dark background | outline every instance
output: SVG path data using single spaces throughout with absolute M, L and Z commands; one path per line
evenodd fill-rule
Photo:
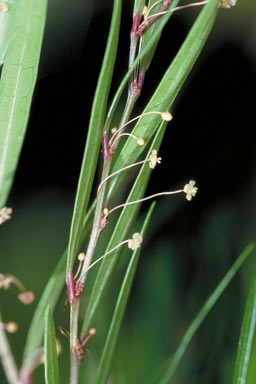
M 153 173 L 147 194 L 182 187 L 187 180 L 195 179 L 199 187 L 198 195 L 190 204 L 179 197 L 159 199 L 145 244 L 119 342 L 113 369 L 113 383 L 146 383 L 150 374 L 175 348 L 197 311 L 245 246 L 256 239 L 255 119 L 256 39 L 256 4 L 251 0 L 238 1 L 237 6 L 230 10 L 220 9 L 217 21 L 202 53 L 172 109 L 174 120 L 169 125 L 161 149 L 162 164 Z M 94 5 L 92 13 L 89 4 L 78 1 L 76 6 L 55 0 L 50 2 L 38 82 L 35 91 L 26 138 L 8 205 L 14 208 L 13 219 L 1 228 L 1 272 L 16 274 L 39 297 L 54 267 L 67 244 L 74 199 L 86 135 L 91 105 L 107 37 L 113 2 L 104 0 Z M 255 264 L 253 256 L 229 287 L 195 337 L 172 383 L 231 383 L 244 305 Z M 134 114 L 142 110 L 185 37 L 198 11 L 189 9 L 175 14 L 164 32 L 151 67 L 146 76 L 145 85 Z M 21 325 L 19 333 L 10 337 L 16 355 L 19 361 L 26 333 L 35 305 L 25 309 L 16 301 L 14 288 L 9 292 L 1 293 L 3 317 L 6 321 L 15 320 Z M 119 47 L 111 97 L 126 71 L 132 10 L 132 0 L 124 4 Z M 112 310 L 112 300 L 107 298 L 97 325 L 99 331 L 89 347 L 91 351 L 86 363 L 95 369 Z M 68 325 L 68 310 L 64 311 L 64 294 L 56 312 L 56 324 Z M 67 341 L 58 335 L 65 350 L 60 358 L 64 384 L 67 368 Z M 38 370 L 36 383 L 42 382 L 43 370 Z M 252 365 L 250 383 L 256 382 Z M 144 204 L 141 215 L 145 213 L 148 205 Z M 113 293 L 117 289 L 113 281 Z

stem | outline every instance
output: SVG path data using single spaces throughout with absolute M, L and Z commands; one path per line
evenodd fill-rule
M 128 93 L 127 101 L 125 107 L 119 126 L 120 127 L 116 133 L 117 133 L 117 137 L 115 140 L 115 144 L 111 146 L 113 146 L 114 150 L 117 148 L 119 141 L 120 136 L 123 132 L 125 125 L 128 122 L 129 118 L 129 117 L 133 109 L 135 103 L 138 97 L 139 96 L 135 95 L 134 94 L 132 91 L 132 86 L 131 84 Z
M 81 273 L 81 282 L 84 283 L 86 279 L 87 274 L 86 270 L 89 266 L 93 257 L 96 246 L 100 232 L 99 226 L 103 207 L 106 185 L 105 183 L 98 194 L 93 224 L 91 235 L 86 254 L 86 256 Z M 80 303 L 80 299 L 79 298 L 72 303 L 70 311 L 70 362 L 71 366 L 70 373 L 70 384 L 75 384 L 78 382 L 79 366 L 80 364 L 76 355 L 72 351 L 76 342 L 78 338 L 78 323 Z M 104 159 L 102 175 L 102 181 L 106 178 L 109 173 L 112 158 L 110 157 Z
M 78 320 L 79 314 L 80 300 L 77 300 L 72 303 L 70 310 L 70 363 L 70 384 L 75 384 L 78 382 L 79 368 L 80 363 L 75 353 L 73 353 L 73 349 L 76 342 L 78 338 Z
M 103 183 L 102 187 L 98 192 L 96 205 L 93 224 L 90 238 L 86 253 L 86 257 L 82 268 L 80 280 L 81 283 L 85 283 L 89 266 L 90 266 L 101 230 L 100 229 L 100 222 L 103 209 L 106 187 L 106 183 Z M 70 362 L 71 366 L 70 371 L 70 384 L 77 384 L 79 371 L 79 362 L 76 355 L 72 351 L 75 344 L 78 338 L 78 323 L 80 304 L 80 298 L 79 298 L 71 304 L 70 315 L 70 343 L 71 355 Z M 132 86 L 130 84 L 127 100 L 122 117 L 119 127 L 122 127 L 128 120 L 139 94 L 134 94 Z M 103 170 L 102 171 L 101 182 L 106 179 L 109 175 L 112 159 L 112 155 L 104 158 Z M 129 65 L 132 65 L 135 58 L 133 55 L 136 51 L 135 45 L 130 47 L 130 60 Z M 115 150 L 118 146 L 119 140 L 117 140 L 113 149 Z M 120 129 L 118 135 L 122 134 L 123 129 Z M 105 131 L 107 132 L 109 128 L 107 124 Z M 137 20 L 139 24 L 139 16 Z M 110 196 L 108 193 L 108 199 Z
M 4 329 L 0 327 L 0 356 L 2 363 L 3 369 L 8 380 L 9 384 L 20 384 L 18 370 L 16 364 L 16 363 L 12 354 L 8 340 L 5 333 Z M 0 315 L 0 321 L 2 321 L 1 316 L 1 312 Z

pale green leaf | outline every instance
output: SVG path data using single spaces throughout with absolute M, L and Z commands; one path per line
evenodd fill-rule
M 246 384 L 247 380 L 246 381 L 247 376 L 248 368 L 252 350 L 252 345 L 255 332 L 256 316 L 256 273 L 251 284 L 249 293 L 244 314 L 243 320 L 239 342 L 238 347 L 234 373 L 233 384 Z
M 133 253 L 126 272 L 120 291 L 117 301 L 105 344 L 94 384 L 102 384 L 107 382 L 113 357 L 115 347 L 121 325 L 124 314 L 127 304 L 132 285 L 139 259 L 140 253 L 141 248 L 139 248 L 133 252 Z M 146 230 L 149 224 L 152 213 L 156 203 L 153 203 L 150 208 L 148 212 L 141 230 L 140 233 L 144 238 Z
M 45 344 L 44 342 L 45 373 L 45 384 L 60 384 L 59 374 L 59 370 L 57 356 L 56 342 L 55 331 L 54 323 L 50 307 L 48 306 L 45 317 L 45 331 L 44 336 Z
M 72 268 L 74 260 L 79 249 L 79 243 L 83 225 L 83 222 L 89 200 L 97 164 L 106 109 L 115 61 L 118 42 L 121 11 L 121 0 L 115 0 L 114 5 L 109 35 L 106 49 L 93 103 L 89 127 L 79 180 L 78 185 L 72 221 L 68 248 L 67 273 Z
M 25 134 L 38 68 L 42 40 L 46 16 L 47 0 L 21 0 L 17 2 L 17 7 L 12 27 L 11 37 L 4 62 L 0 85 L 0 187 L 0 208 L 5 205 L 13 180 Z
M 151 380 L 147 380 L 149 384 L 168 384 L 173 376 L 192 338 L 198 329 L 201 325 L 208 314 L 229 284 L 235 275 L 241 267 L 248 257 L 256 248 L 256 244 L 250 243 L 245 249 L 236 260 L 232 266 L 206 301 L 188 328 L 183 337 L 175 353 L 170 356 L 165 362 L 159 371 L 153 376 Z

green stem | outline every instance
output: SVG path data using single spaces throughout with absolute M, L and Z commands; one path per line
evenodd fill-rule
M 18 384 L 19 382 L 19 376 L 17 367 L 11 351 L 9 343 L 4 330 L 1 326 L 0 328 L 0 356 L 3 368 L 3 369 L 8 380 L 9 384 Z M 0 322 L 2 322 L 1 316 L 1 312 L 0 315 Z
M 70 336 L 70 384 L 75 384 L 78 382 L 79 368 L 79 362 L 78 358 L 74 352 L 73 353 L 73 349 L 76 343 L 78 336 L 78 318 L 79 314 L 80 300 L 77 300 L 72 303 L 70 310 L 70 331 L 71 329 Z
M 107 183 L 103 183 L 102 186 L 98 192 L 96 205 L 93 224 L 90 238 L 86 253 L 86 257 L 80 274 L 80 282 L 84 285 L 87 275 L 95 250 L 100 233 L 102 228 L 100 228 L 100 222 L 104 205 L 109 199 L 111 195 L 111 190 L 105 201 L 105 195 Z M 75 344 L 78 338 L 78 323 L 80 303 L 80 297 L 74 302 L 72 303 L 70 311 L 70 343 L 71 355 L 70 384 L 77 384 L 79 372 L 79 362 L 76 355 L 72 351 Z M 128 121 L 133 109 L 135 103 L 139 96 L 140 95 L 134 93 L 131 84 L 128 91 L 128 96 L 119 127 L 123 126 Z M 112 160 L 112 156 L 104 158 L 104 161 L 101 179 L 101 183 L 109 176 Z M 131 51 L 135 48 L 131 45 L 130 50 L 130 60 L 129 65 L 132 65 L 135 58 L 135 50 L 133 55 Z M 113 149 L 115 150 L 119 144 L 119 140 L 117 139 Z M 120 130 L 117 137 L 119 137 L 124 130 Z M 107 132 L 110 126 L 105 126 Z
M 91 263 L 100 233 L 100 221 L 102 213 L 103 208 L 106 185 L 104 183 L 98 194 L 93 224 L 91 235 L 86 254 L 86 259 L 85 259 L 81 273 L 81 283 L 85 283 L 87 275 L 86 271 Z M 75 384 L 78 382 L 79 366 L 79 362 L 77 357 L 72 351 L 76 342 L 78 338 L 78 325 L 80 302 L 79 298 L 72 303 L 70 311 L 70 362 L 71 366 L 70 371 L 70 384 Z M 104 160 L 102 175 L 102 180 L 104 180 L 109 174 L 111 163 L 111 157 L 109 157 Z

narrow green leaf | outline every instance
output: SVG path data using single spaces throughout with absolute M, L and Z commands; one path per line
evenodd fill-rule
M 40 299 L 36 309 L 34 313 L 28 333 L 24 349 L 23 363 L 33 355 L 38 349 L 41 345 L 43 334 L 43 327 L 44 315 L 48 306 L 50 306 L 53 311 L 60 296 L 64 286 L 65 282 L 65 276 L 67 256 L 67 248 L 61 258 L 57 266 L 47 284 Z M 83 230 L 79 245 L 81 246 L 89 232 L 93 216 L 92 214 L 94 210 L 95 206 L 93 203 L 84 220 Z
M 4 11 L 4 10 L 0 11 L 0 65 L 2 65 L 3 64 L 5 55 L 6 55 L 7 49 L 10 39 L 12 28 L 13 19 L 14 17 L 17 4 L 17 0 L 10 1 L 4 2 L 6 3 L 6 9 L 8 10 Z
M 53 274 L 47 284 L 42 295 L 38 304 L 31 323 L 27 337 L 26 344 L 25 344 L 23 361 L 24 361 L 31 357 L 34 352 L 40 347 L 43 334 L 43 323 L 44 315 L 46 312 L 47 307 L 50 307 L 53 311 L 63 289 L 64 284 L 65 280 L 65 271 L 67 255 L 67 250 L 63 255 L 56 268 Z
M 159 371 L 152 378 L 148 383 L 153 384 L 165 384 L 169 383 L 177 368 L 192 338 L 208 314 L 238 271 L 251 253 L 256 249 L 256 243 L 250 243 L 235 261 L 232 266 L 224 277 L 220 282 L 212 293 L 209 297 L 188 328 L 181 341 L 174 355 L 172 354 L 165 362 Z
M 241 331 L 238 347 L 234 373 L 233 384 L 246 384 L 246 380 L 251 353 L 253 340 L 255 331 L 256 317 L 256 273 L 251 284 L 244 315 Z
M 111 255 L 111 257 L 104 259 L 99 270 L 90 298 L 89 302 L 87 306 L 87 310 L 82 328 L 82 333 L 87 333 L 89 327 L 92 323 L 96 312 L 111 280 L 121 249 L 119 249 Z M 140 207 L 139 203 L 134 205 L 126 206 L 122 211 L 120 215 L 111 238 L 107 247 L 106 252 L 111 249 L 129 236 L 130 236 L 130 231 Z M 143 197 L 152 170 L 149 167 L 147 162 L 141 168 L 131 191 L 126 202 L 134 201 Z M 164 134 L 166 125 L 166 122 L 163 121 L 153 141 L 148 153 L 147 158 L 151 153 L 153 148 L 158 150 Z
M 126 308 L 134 277 L 138 263 L 140 254 L 140 248 L 133 252 L 133 253 L 127 269 L 119 294 L 112 319 L 106 341 L 101 358 L 96 378 L 94 384 L 102 384 L 107 382 L 113 357 L 115 347 L 121 325 L 124 314 Z M 153 203 L 150 208 L 148 212 L 141 230 L 140 234 L 144 237 L 147 228 L 156 203 Z
M 59 373 L 56 345 L 55 328 L 50 306 L 48 306 L 45 317 L 45 330 L 44 337 L 45 341 L 44 345 L 45 357 L 45 380 L 46 384 L 60 384 Z
M 140 71 L 145 71 L 149 68 L 151 61 L 153 57 L 159 40 L 161 36 L 162 30 L 160 30 L 156 38 L 154 39 L 156 40 L 154 44 L 151 44 L 151 47 L 141 60 L 140 65 Z M 155 30 L 157 29 L 161 21 L 161 17 L 160 19 L 156 20 L 145 32 L 143 35 L 142 46 L 142 50 L 146 44 L 151 41 L 153 35 Z M 157 7 L 156 5 L 152 10 L 150 14 L 151 15 L 156 14 L 158 10 L 163 4 L 164 3 L 159 3 Z M 148 3 L 148 8 L 149 8 L 154 4 L 156 3 L 155 0 L 150 0 Z M 179 1 L 178 1 L 175 6 L 179 5 Z M 172 9 L 174 8 L 172 5 Z
M 91 191 L 97 164 L 105 115 L 107 103 L 115 61 L 118 42 L 120 22 L 122 4 L 120 0 L 115 0 L 114 5 L 109 35 L 106 49 L 93 103 L 89 127 L 80 175 L 78 185 L 72 221 L 68 248 L 67 271 L 71 269 L 77 252 L 79 248 L 79 239 L 82 231 L 83 223 Z
M 133 15 L 137 14 L 137 13 L 141 15 L 146 1 L 144 0 L 135 0 L 134 3 Z
M 0 208 L 5 205 L 14 176 L 24 137 L 33 93 L 38 69 L 38 65 L 45 22 L 47 2 L 46 0 L 18 0 L 13 24 L 11 38 L 7 51 L 4 63 L 0 86 L 0 193 Z
M 114 113 L 118 104 L 120 98 L 124 90 L 126 85 L 132 74 L 136 66 L 151 49 L 157 42 L 159 38 L 159 35 L 167 22 L 170 18 L 172 14 L 172 9 L 178 4 L 180 0 L 173 0 L 173 1 L 167 13 L 161 18 L 158 26 L 152 35 L 150 40 L 146 43 L 144 47 L 134 61 L 132 66 L 129 69 L 125 75 L 116 93 L 109 109 L 106 121 L 104 126 L 108 127 L 112 119 Z
M 163 77 L 160 83 L 146 107 L 144 112 L 155 111 L 162 111 L 169 110 L 178 94 L 181 87 L 187 77 L 203 47 L 205 42 L 214 23 L 217 13 L 219 0 L 212 0 L 204 6 L 178 53 Z M 132 131 L 133 134 L 139 137 L 143 137 L 146 143 L 150 139 L 158 127 L 159 121 L 159 115 L 150 115 L 141 117 Z M 140 147 L 139 149 L 134 146 L 134 140 L 128 138 L 115 164 L 113 171 L 115 171 L 129 162 L 133 162 L 144 149 Z

